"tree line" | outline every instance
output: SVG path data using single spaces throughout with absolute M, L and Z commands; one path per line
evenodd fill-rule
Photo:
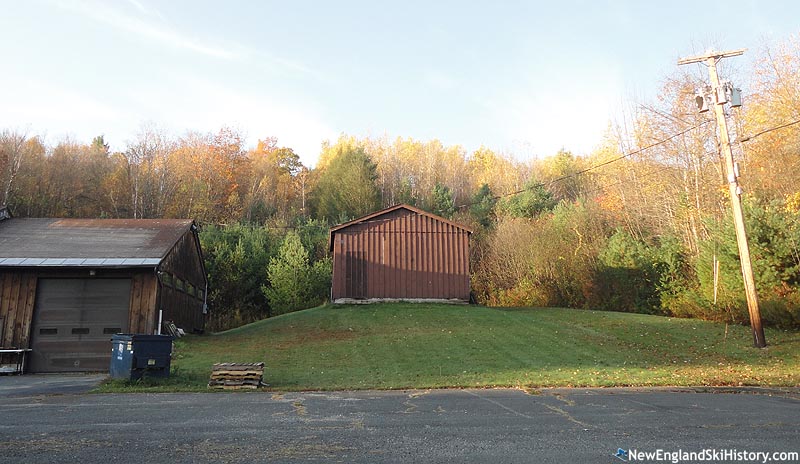
M 255 147 L 246 147 L 243 134 L 226 127 L 211 133 L 188 132 L 178 138 L 153 125 L 144 125 L 122 151 L 112 152 L 102 135 L 87 144 L 68 139 L 49 145 L 38 135 L 7 129 L 0 133 L 0 204 L 8 204 L 15 216 L 138 218 L 187 217 L 199 220 L 211 285 L 212 329 L 221 329 L 319 303 L 327 297 L 330 279 L 327 233 L 328 227 L 394 204 L 408 203 L 474 228 L 471 262 L 473 292 L 479 303 L 502 306 L 563 306 L 704 318 L 738 323 L 748 321 L 735 238 L 729 211 L 725 173 L 714 124 L 694 107 L 695 89 L 706 85 L 702 77 L 683 70 L 666 78 L 657 100 L 634 106 L 619 123 L 612 124 L 593 152 L 579 157 L 565 150 L 526 162 L 484 147 L 471 151 L 434 140 L 347 136 L 323 144 L 315 167 L 304 166 L 295 152 L 272 137 L 262 138 Z M 786 327 L 800 327 L 800 124 L 800 54 L 800 45 L 791 40 L 759 52 L 757 66 L 745 76 L 750 83 L 744 106 L 729 112 L 735 143 L 758 288 L 765 322 Z

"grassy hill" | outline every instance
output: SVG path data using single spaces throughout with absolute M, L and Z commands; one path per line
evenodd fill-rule
M 220 334 L 188 337 L 177 341 L 172 378 L 164 384 L 105 384 L 105 390 L 157 389 L 172 390 L 205 390 L 211 365 L 216 362 L 266 362 L 265 381 L 275 390 L 385 389 L 508 386 L 528 388 L 555 386 L 727 385 L 800 386 L 800 333 L 767 330 L 768 349 L 753 349 L 749 327 L 729 326 L 727 336 L 725 324 L 644 315 L 549 308 L 494 309 L 485 307 L 403 303 L 349 306 L 325 306 L 268 319 Z

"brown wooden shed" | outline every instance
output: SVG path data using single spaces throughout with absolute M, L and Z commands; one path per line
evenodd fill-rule
M 332 302 L 345 302 L 352 300 L 385 299 L 415 300 L 424 299 L 469 301 L 470 294 L 469 271 L 469 243 L 470 229 L 441 217 L 408 205 L 400 204 L 334 227 L 330 231 L 330 249 L 333 254 Z
M 192 220 L 126 219 L 62 219 L 10 218 L 0 220 L 0 347 L 31 348 L 27 372 L 101 371 L 108 370 L 111 350 L 111 334 L 118 333 L 157 334 L 159 317 L 189 331 L 202 332 L 205 323 L 207 282 L 196 226 Z

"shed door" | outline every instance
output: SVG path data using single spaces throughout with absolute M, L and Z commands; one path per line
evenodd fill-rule
M 29 368 L 33 372 L 108 371 L 111 349 L 111 334 L 127 331 L 130 301 L 131 279 L 38 279 L 32 330 L 31 354 Z

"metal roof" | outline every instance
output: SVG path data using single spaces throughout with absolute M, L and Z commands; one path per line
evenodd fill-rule
M 336 232 L 354 225 L 372 221 L 376 221 L 379 217 L 401 209 L 420 215 L 426 216 L 464 231 L 469 234 L 474 233 L 471 229 L 461 224 L 454 222 L 442 217 L 406 204 L 399 204 L 374 212 L 356 219 L 332 227 L 329 231 L 329 251 L 333 251 L 333 237 Z
M 182 236 L 191 229 L 194 221 L 184 219 L 63 219 L 14 218 L 0 221 L 0 267 L 152 267 L 158 265 Z
M 331 233 L 332 233 L 356 224 L 372 220 L 378 217 L 400 209 L 404 209 L 421 215 L 427 216 L 441 222 L 448 224 L 465 231 L 470 234 L 474 232 L 469 228 L 461 224 L 454 222 L 442 217 L 406 204 L 398 204 L 369 214 L 353 220 L 335 226 L 330 229 Z

